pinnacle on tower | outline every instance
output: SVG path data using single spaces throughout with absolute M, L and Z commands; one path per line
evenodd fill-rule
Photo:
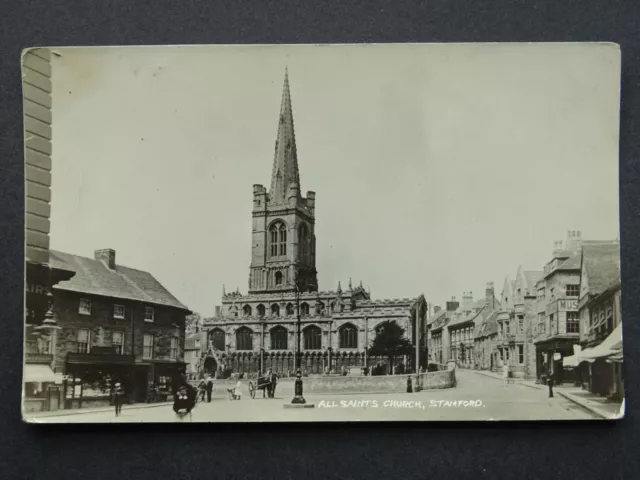
M 341 286 L 341 282 L 339 281 L 338 283 L 337 292 L 340 293 L 342 292 Z
M 349 290 L 352 290 L 352 280 L 350 276 L 349 281 Z
M 224 297 L 226 295 L 225 286 L 223 283 L 222 292 L 222 296 Z
M 290 90 L 288 76 L 288 69 L 286 69 L 285 74 L 279 119 L 272 174 L 271 189 L 269 193 L 270 200 L 276 204 L 287 202 L 287 193 L 290 186 L 295 184 L 298 188 L 298 196 L 300 191 L 300 184 L 294 128 Z

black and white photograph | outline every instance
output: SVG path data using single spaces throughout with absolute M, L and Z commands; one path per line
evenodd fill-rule
M 25 162 L 25 312 L 22 417 L 28 423 L 123 423 L 590 420 L 623 418 L 625 406 L 621 305 L 619 183 L 620 48 L 613 43 L 464 43 L 454 44 L 241 45 L 28 48 L 22 54 Z

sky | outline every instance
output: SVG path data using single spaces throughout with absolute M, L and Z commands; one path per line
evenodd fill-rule
M 423 295 L 436 306 L 469 290 L 477 298 L 483 296 L 486 282 L 493 281 L 499 296 L 506 274 L 513 278 L 520 264 L 527 270 L 541 270 L 550 257 L 554 241 L 564 239 L 568 230 L 580 230 L 586 240 L 615 239 L 619 231 L 618 196 L 619 50 L 611 44 L 436 44 L 430 45 L 268 46 L 58 48 L 53 58 L 53 164 L 51 248 L 92 258 L 95 249 L 113 248 L 118 264 L 149 271 L 186 306 L 208 317 L 220 303 L 222 288 L 247 292 L 251 247 L 252 185 L 269 187 L 285 66 L 289 71 L 302 193 L 316 191 L 316 228 L 318 281 L 321 291 L 362 282 L 375 299 Z

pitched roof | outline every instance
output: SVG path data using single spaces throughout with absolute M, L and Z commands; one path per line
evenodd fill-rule
M 535 294 L 537 282 L 542 278 L 543 272 L 541 271 L 524 271 L 525 280 L 527 284 L 527 288 L 530 292 Z
M 446 314 L 446 310 L 444 309 L 442 309 L 427 319 L 427 324 L 429 325 L 433 325 L 435 321 L 439 319 Z
M 562 270 L 581 270 L 581 263 L 582 257 L 581 253 L 576 253 L 562 263 L 555 271 Z
M 189 311 L 187 307 L 180 302 L 153 277 L 150 273 L 119 265 L 112 270 L 99 260 L 52 250 L 50 250 L 50 264 L 52 268 L 63 268 L 76 272 L 75 276 L 69 280 L 58 283 L 54 288 L 60 290 L 70 291 L 130 300 L 139 301 L 150 304 L 173 307 Z
M 480 338 L 489 336 L 497 334 L 498 330 L 497 317 L 498 311 L 494 311 L 487 316 L 479 326 L 475 335 L 476 338 Z
M 596 295 L 600 293 L 617 281 L 620 281 L 620 246 L 616 243 L 611 243 L 607 244 L 595 244 L 583 246 L 583 265 L 587 275 L 587 281 L 590 295 Z

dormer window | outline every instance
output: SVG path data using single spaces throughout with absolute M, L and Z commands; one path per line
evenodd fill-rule
M 79 313 L 83 315 L 91 315 L 91 299 L 81 298 L 79 302 Z

